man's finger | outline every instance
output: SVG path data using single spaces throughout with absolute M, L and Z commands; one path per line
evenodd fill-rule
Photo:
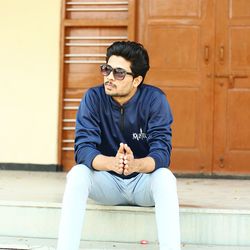
M 128 164 L 125 164 L 124 166 L 124 170 L 128 171 L 129 169 L 129 168 Z
M 118 150 L 118 153 L 124 154 L 124 144 L 122 143 L 120 143 L 120 146 Z
M 124 148 L 127 154 L 133 154 L 133 153 L 130 147 L 126 144 L 125 143 Z
M 132 173 L 130 171 L 127 165 L 127 168 L 124 168 L 124 173 L 123 171 L 124 175 L 128 175 Z
M 122 168 L 118 170 L 118 174 L 123 174 L 123 168 Z

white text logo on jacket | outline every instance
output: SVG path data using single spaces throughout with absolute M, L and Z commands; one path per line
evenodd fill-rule
M 138 140 L 136 141 L 142 140 L 147 138 L 146 132 L 145 134 L 142 130 L 142 128 L 140 128 L 140 133 L 133 133 L 133 140 Z

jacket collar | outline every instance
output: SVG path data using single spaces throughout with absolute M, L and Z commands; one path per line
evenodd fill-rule
M 141 87 L 139 87 L 135 93 L 127 102 L 122 105 L 121 105 L 114 100 L 111 96 L 106 95 L 108 98 L 110 102 L 113 107 L 118 108 L 120 109 L 121 107 L 125 108 L 128 107 L 137 101 L 140 95 L 141 91 Z

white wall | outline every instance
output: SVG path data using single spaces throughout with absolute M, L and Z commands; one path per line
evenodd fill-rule
M 58 112 L 59 80 L 60 25 L 61 0 L 0 0 L 0 162 L 50 164 L 57 164 Z

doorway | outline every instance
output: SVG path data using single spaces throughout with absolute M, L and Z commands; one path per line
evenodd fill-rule
M 107 46 L 114 41 L 130 39 L 142 42 L 149 52 L 151 69 L 145 81 L 163 89 L 170 103 L 174 115 L 173 134 L 173 147 L 171 168 L 175 173 L 213 174 L 227 175 L 250 174 L 250 21 L 250 1 L 244 0 L 147 0 L 111 1 L 107 2 L 99 1 L 86 2 L 80 0 L 76 2 L 64 1 L 62 31 L 61 99 L 59 123 L 61 124 L 59 135 L 59 161 L 64 167 L 65 171 L 69 170 L 74 164 L 73 150 L 75 117 L 80 100 L 86 89 L 102 82 L 101 77 L 91 72 L 98 72 L 99 63 L 103 63 Z

